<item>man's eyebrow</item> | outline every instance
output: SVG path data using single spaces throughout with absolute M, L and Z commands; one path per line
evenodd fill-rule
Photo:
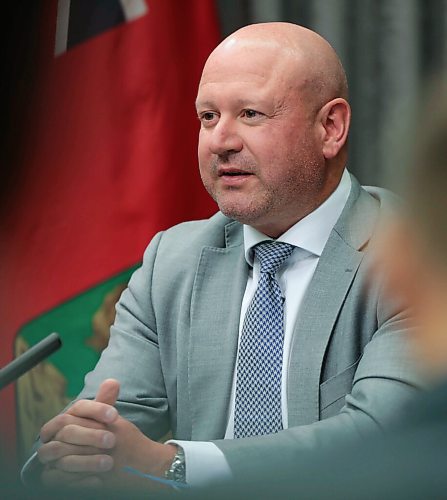
M 232 104 L 238 107 L 246 107 L 257 106 L 263 103 L 262 102 L 262 101 L 258 99 L 255 100 L 246 98 L 242 99 L 236 99 Z M 216 106 L 214 102 L 209 100 L 202 101 L 200 100 L 196 100 L 196 108 L 209 108 L 213 109 Z
M 196 109 L 200 108 L 198 107 L 205 108 L 212 108 L 214 107 L 214 103 L 211 101 L 204 101 L 196 100 L 195 106 L 196 104 Z

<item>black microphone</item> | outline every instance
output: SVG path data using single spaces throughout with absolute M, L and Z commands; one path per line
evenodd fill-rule
M 0 371 L 0 390 L 10 383 L 14 381 L 57 350 L 61 347 L 62 341 L 57 333 L 51 333 L 51 334 L 19 356 L 3 368 Z

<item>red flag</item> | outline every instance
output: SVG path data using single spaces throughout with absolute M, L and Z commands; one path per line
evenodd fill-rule
M 155 233 L 181 221 L 209 216 L 217 209 L 201 185 L 196 158 L 198 122 L 195 116 L 194 101 L 201 69 L 207 56 L 219 40 L 213 0 L 159 0 L 103 1 L 95 0 L 66 2 L 53 0 L 46 17 L 48 24 L 43 45 L 42 77 L 36 109 L 31 123 L 32 135 L 26 150 L 26 173 L 7 218 L 1 244 L 0 262 L 2 345 L 0 352 L 0 367 L 12 360 L 15 335 L 25 324 L 138 263 L 145 247 Z M 15 421 L 13 388 L 0 392 L 0 422 L 1 442 L 11 444 Z M 45 334 L 55 328 L 47 321 Z

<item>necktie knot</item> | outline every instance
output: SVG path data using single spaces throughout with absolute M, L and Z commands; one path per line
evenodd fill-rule
M 295 248 L 293 245 L 286 243 L 269 241 L 260 244 L 254 247 L 254 252 L 260 263 L 260 269 L 261 273 L 268 273 L 274 275 L 279 268 L 290 256 Z

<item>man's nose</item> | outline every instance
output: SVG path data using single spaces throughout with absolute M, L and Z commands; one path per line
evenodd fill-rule
M 212 129 L 209 146 L 211 153 L 218 155 L 223 155 L 232 152 L 238 152 L 242 150 L 243 144 L 242 140 L 237 130 L 236 124 L 221 119 L 217 125 Z

